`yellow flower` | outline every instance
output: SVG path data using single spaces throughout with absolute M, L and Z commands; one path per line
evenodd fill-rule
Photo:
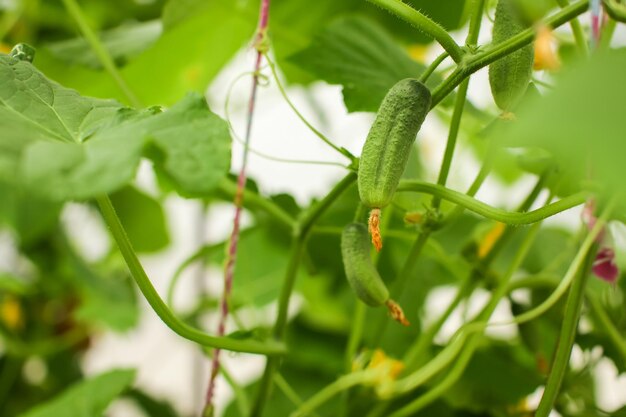
M 11 296 L 7 296 L 0 305 L 0 317 L 5 324 L 9 329 L 16 330 L 23 326 L 23 318 L 21 306 L 19 302 L 16 298 Z
M 408 47 L 407 50 L 408 53 L 411 58 L 416 61 L 422 63 L 424 62 L 426 58 L 426 54 L 428 49 L 426 45 L 418 44 L 413 44 Z
M 555 71 L 559 69 L 561 65 L 558 55 L 554 52 L 553 44 L 554 36 L 551 30 L 545 26 L 538 27 L 534 48 L 534 59 L 533 68 L 536 70 L 542 70 Z
M 493 246 L 505 230 L 505 224 L 497 222 L 487 233 L 482 239 L 479 244 L 478 251 L 478 257 L 481 259 L 485 257 L 491 250 Z
M 386 356 L 382 350 L 376 349 L 366 369 L 375 369 L 381 371 L 377 382 L 380 383 L 394 381 L 404 368 L 404 364 L 400 361 Z

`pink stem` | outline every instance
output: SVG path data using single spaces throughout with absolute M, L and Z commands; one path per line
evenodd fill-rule
M 238 177 L 236 194 L 234 199 L 235 211 L 224 273 L 224 288 L 220 303 L 220 314 L 217 332 L 219 336 L 223 336 L 225 332 L 225 325 L 229 310 L 228 302 L 232 288 L 240 230 L 240 219 L 242 210 L 243 194 L 247 180 L 246 172 L 248 157 L 248 145 L 249 145 L 258 84 L 258 78 L 263 56 L 262 42 L 264 41 L 269 19 L 269 10 L 270 0 L 262 0 L 259 18 L 259 22 L 254 45 L 257 50 L 252 87 L 248 107 L 245 141 L 241 167 Z M 206 395 L 206 402 L 204 416 L 212 415 L 212 406 L 217 376 L 220 364 L 220 349 L 215 349 L 211 365 L 212 369 L 209 384 Z

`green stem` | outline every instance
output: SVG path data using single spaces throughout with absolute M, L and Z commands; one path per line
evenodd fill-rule
M 88 335 L 86 330 L 77 327 L 59 335 L 51 336 L 42 339 L 25 341 L 13 338 L 13 337 L 0 328 L 0 336 L 4 343 L 5 350 L 11 355 L 17 358 L 26 358 L 33 356 L 47 357 L 68 349 L 86 339 Z
M 356 181 L 357 176 L 355 172 L 350 172 L 341 180 L 337 183 L 327 196 L 320 201 L 313 207 L 304 213 L 300 220 L 299 219 L 296 235 L 304 236 L 309 234 L 314 224 L 319 218 L 334 202 L 340 195 Z
M 356 301 L 354 310 L 352 324 L 346 349 L 345 356 L 344 369 L 347 375 L 352 372 L 352 364 L 362 340 L 365 323 L 366 311 L 366 304 Z M 340 417 L 348 416 L 349 406 L 350 391 L 346 390 L 343 394 L 341 405 L 338 415 Z M 393 206 L 391 206 L 386 216 L 382 217 L 381 228 L 381 233 L 386 236 L 389 231 L 389 227 L 393 216 Z M 366 207 L 363 204 L 359 203 L 355 216 L 355 221 L 359 221 Z M 372 261 L 377 267 L 380 260 L 380 252 L 373 251 Z
M 355 302 L 355 309 L 353 313 L 354 316 L 345 355 L 344 371 L 349 374 L 352 370 L 352 364 L 362 338 L 366 312 L 366 305 L 361 302 Z
M 399 0 L 367 0 L 384 9 L 409 23 L 436 40 L 449 54 L 452 59 L 457 63 L 462 60 L 464 53 L 462 49 L 447 32 L 446 30 L 426 16 Z
M 355 182 L 356 176 L 355 172 L 351 172 L 334 186 L 332 190 L 320 201 L 302 215 L 294 229 L 295 243 L 292 249 L 289 263 L 278 300 L 278 312 L 273 331 L 273 337 L 280 342 L 284 337 L 287 321 L 287 316 L 290 300 L 300 263 L 305 251 L 308 237 L 315 223 L 341 194 Z M 260 417 L 270 394 L 273 377 L 280 363 L 276 357 L 268 357 L 263 375 L 261 379 L 258 392 L 250 414 L 251 417 Z
M 556 289 L 542 304 L 527 312 L 516 317 L 512 322 L 503 324 L 518 324 L 532 320 L 550 309 L 560 298 L 570 286 L 577 276 L 589 254 L 596 239 L 606 221 L 607 217 L 612 209 L 614 203 L 612 200 L 597 221 L 593 228 L 587 235 L 579 249 L 574 259 Z
M 460 337 L 448 346 L 462 345 L 462 336 L 469 337 L 467 343 L 462 350 L 456 346 L 461 353 L 452 369 L 439 384 L 425 394 L 393 413 L 390 417 L 404 417 L 414 414 L 437 399 L 447 391 L 461 376 L 478 345 L 487 321 L 506 292 L 509 280 L 521 264 L 527 255 L 536 237 L 541 224 L 537 223 L 532 226 L 529 232 L 525 237 L 516 254 L 514 259 L 503 276 L 500 284 L 493 293 L 487 305 L 473 322 L 459 330 Z M 417 377 L 420 371 L 397 382 L 393 390 L 396 394 L 409 392 L 426 381 Z M 440 359 L 439 355 L 427 364 L 440 371 L 455 359 L 454 351 L 451 347 L 452 352 Z
M 490 45 L 486 46 L 480 50 L 474 55 L 465 59 L 450 76 L 434 89 L 431 102 L 431 107 L 435 107 L 440 102 L 462 82 L 475 72 L 495 61 L 529 44 L 534 40 L 535 34 L 535 28 L 530 28 L 521 32 L 517 35 L 497 45 Z M 566 23 L 572 19 L 587 11 L 589 5 L 588 0 L 581 0 L 569 5 L 545 20 L 545 24 L 549 27 L 554 29 Z
M 420 335 L 417 341 L 404 356 L 403 363 L 405 364 L 405 368 L 409 371 L 415 367 L 424 356 L 427 350 L 430 346 L 435 336 L 439 331 L 455 309 L 458 307 L 461 302 L 470 295 L 476 283 L 472 280 L 465 280 L 461 286 L 458 289 L 455 297 L 440 317 Z
M 485 0 L 475 0 L 473 6 L 473 11 L 470 22 L 469 28 L 468 35 L 466 39 L 466 44 L 474 47 L 477 43 L 480 31 L 485 5 Z
M 603 2 L 604 8 L 609 16 L 616 21 L 622 22 L 626 22 L 626 6 L 618 0 L 602 0 Z
M 576 334 L 579 319 L 583 303 L 585 287 L 594 258 L 594 252 L 593 250 L 588 253 L 584 267 L 579 272 L 571 287 L 568 297 L 565 309 L 565 313 L 554 360 L 546 384 L 544 392 L 534 417 L 548 417 L 559 392 L 563 378 L 568 367 L 572 349 Z
M 85 17 L 76 0 L 62 0 L 68 12 L 76 22 L 85 38 L 105 69 L 109 73 L 125 96 L 134 107 L 142 107 L 141 102 L 132 91 L 117 68 L 111 56 L 93 30 L 89 26 Z
M 319 391 L 305 402 L 296 410 L 290 414 L 290 417 L 304 417 L 311 414 L 310 413 L 314 410 L 329 400 L 336 395 L 354 386 L 372 381 L 378 374 L 379 371 L 375 370 L 368 370 L 359 372 L 347 374 L 339 378 Z
M 263 197 L 257 193 L 247 189 L 244 189 L 243 196 L 243 201 L 244 207 L 254 209 L 259 209 L 264 211 L 274 219 L 285 226 L 291 229 L 296 225 L 295 219 L 288 213 L 275 203 L 268 199 Z M 225 194 L 230 198 L 235 196 L 237 188 L 236 182 L 230 179 L 223 179 L 219 185 L 219 190 Z
M 570 19 L 570 24 L 577 46 L 579 50 L 583 56 L 589 56 L 589 48 L 588 43 L 583 30 L 582 26 L 577 18 Z M 569 4 L 569 0 L 557 0 L 558 5 L 562 8 L 566 8 Z
M 626 362 L 626 342 L 623 336 L 611 320 L 601 303 L 595 295 L 588 292 L 586 297 L 592 314 L 596 319 L 599 325 L 599 329 L 607 334 L 614 346 L 621 356 L 624 362 Z
M 605 50 L 609 49 L 616 27 L 616 21 L 612 19 L 608 19 L 608 21 L 601 35 L 599 47 L 600 49 Z
M 431 232 L 430 230 L 423 230 L 418 236 L 410 250 L 405 262 L 398 275 L 394 281 L 390 292 L 392 298 L 397 298 L 401 295 L 406 284 L 419 258 L 422 251 L 430 236 Z
M 495 153 L 493 142 L 489 143 L 489 150 L 477 175 L 465 194 L 467 197 L 474 197 L 487 178 L 491 170 Z M 441 223 L 442 226 L 454 222 L 465 211 L 465 207 L 458 205 L 444 218 Z
M 394 299 L 398 298 L 411 275 L 411 273 L 420 256 L 421 252 L 429 238 L 431 233 L 431 230 L 424 229 L 420 233 L 411 247 L 403 265 L 400 271 L 396 276 L 390 290 L 390 297 Z M 384 316 L 381 316 L 376 326 L 376 330 L 373 334 L 375 339 L 370 342 L 374 346 L 378 346 L 385 333 L 389 321 L 389 317 L 386 313 Z
M 240 340 L 227 337 L 213 337 L 184 323 L 172 312 L 161 298 L 150 281 L 139 260 L 132 246 L 109 198 L 105 195 L 96 199 L 105 222 L 109 228 L 125 260 L 131 274 L 145 298 L 155 312 L 167 326 L 182 337 L 205 346 L 233 351 L 272 355 L 284 354 L 286 349 L 283 343 L 271 340 L 262 342 L 254 340 Z
M 297 393 L 289 384 L 281 374 L 277 372 L 274 375 L 274 382 L 276 385 L 283 393 L 293 404 L 294 406 L 299 407 L 303 404 L 303 401 Z M 316 413 L 312 412 L 309 414 L 315 417 L 320 417 Z M 242 416 L 246 414 L 243 412 Z
M 425 83 L 432 74 L 436 69 L 449 55 L 447 51 L 445 51 L 439 55 L 424 71 L 420 76 L 419 79 L 420 82 Z
M 534 223 L 561 212 L 584 203 L 588 197 L 588 193 L 582 192 L 566 197 L 556 202 L 526 213 L 510 212 L 490 206 L 484 203 L 466 195 L 435 184 L 411 180 L 412 181 L 403 180 L 396 190 L 400 192 L 417 192 L 431 194 L 464 207 L 466 209 L 487 218 L 511 225 L 521 225 Z
M 456 99 L 451 122 L 446 146 L 437 182 L 438 185 L 445 187 L 451 165 L 457 138 L 464 109 L 469 83 L 469 78 L 462 82 L 457 93 Z M 434 210 L 440 209 L 441 197 L 434 195 L 431 205 Z
M 455 103 L 446 146 L 437 183 L 442 186 L 445 186 L 447 181 L 461 122 L 462 117 L 464 110 L 469 84 L 469 77 L 460 84 Z M 474 7 L 470 23 L 468 35 L 466 39 L 466 44 L 474 46 L 478 39 L 485 4 L 485 0 L 477 0 L 473 5 Z M 441 200 L 439 197 L 435 196 L 431 204 L 433 209 L 438 210 Z
M 268 54 L 263 54 L 269 66 L 277 86 L 281 94 L 289 106 L 303 123 L 319 138 L 325 143 L 336 151 L 338 152 L 352 161 L 353 161 L 357 158 L 351 154 L 347 150 L 337 146 L 310 123 L 298 110 L 289 98 L 279 79 L 276 66 Z
M 435 375 L 452 361 L 458 354 L 462 348 L 468 336 L 475 331 L 482 330 L 486 325 L 481 322 L 476 323 L 470 323 L 463 326 L 451 340 L 449 344 L 432 360 L 419 369 L 404 378 L 407 383 L 415 386 L 419 386 Z M 483 270 L 487 268 L 506 243 L 515 230 L 510 225 L 498 239 L 487 256 L 477 265 L 473 268 L 465 282 L 475 283 L 477 275 Z M 542 176 L 527 197 L 519 206 L 518 211 L 526 211 L 533 204 L 543 187 L 544 179 Z M 385 401 L 369 413 L 367 417 L 379 417 L 384 416 L 391 401 Z M 394 384 L 390 384 L 379 388 L 379 394 L 383 396 L 394 396 Z M 494 303 L 494 294 L 490 305 Z
M 244 388 L 237 382 L 229 371 L 225 367 L 223 363 L 219 366 L 219 372 L 230 387 L 233 391 L 238 410 L 241 416 L 244 416 L 249 409 L 249 400 L 246 392 Z M 212 354 L 208 356 L 212 358 Z

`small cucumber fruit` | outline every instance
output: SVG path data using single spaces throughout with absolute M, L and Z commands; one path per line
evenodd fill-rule
M 376 269 L 371 260 L 368 233 L 367 228 L 364 224 L 358 223 L 350 223 L 343 229 L 341 240 L 341 249 L 345 273 L 348 281 L 358 298 L 366 304 L 373 307 L 386 305 L 394 319 L 405 325 L 409 324 L 404 315 L 401 308 L 393 301 L 389 297 L 389 292 Z
M 534 55 L 533 45 L 531 44 L 489 64 L 489 80 L 493 97 L 497 106 L 505 112 L 511 112 L 519 102 L 526 90 L 531 79 Z M 499 0 L 496 7 L 495 17 L 492 34 L 492 43 L 496 45 L 507 40 L 528 28 L 522 19 L 513 0 Z
M 358 186 L 361 202 L 372 210 L 370 217 L 370 231 L 372 235 L 372 241 L 378 251 L 382 246 L 378 225 L 380 217 L 380 209 L 388 205 L 391 201 L 407 163 L 412 145 L 421 126 L 430 108 L 431 100 L 431 94 L 428 88 L 422 83 L 415 79 L 403 79 L 394 85 L 388 92 L 382 102 L 374 122 L 370 129 L 362 150 L 358 172 Z

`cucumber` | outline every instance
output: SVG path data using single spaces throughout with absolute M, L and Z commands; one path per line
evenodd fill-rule
M 341 250 L 345 273 L 348 281 L 351 287 L 359 299 L 368 305 L 374 307 L 386 305 L 394 319 L 405 325 L 409 324 L 404 315 L 401 308 L 392 300 L 389 297 L 389 292 L 376 268 L 371 261 L 369 244 L 368 231 L 366 225 L 359 223 L 350 223 L 343 229 L 341 240 Z
M 492 93 L 496 105 L 505 112 L 512 112 L 523 96 L 531 80 L 534 55 L 534 46 L 530 44 L 490 64 L 489 69 L 489 80 Z M 509 0 L 499 0 L 496 9 L 492 35 L 492 41 L 494 45 L 506 41 L 529 27 L 523 21 L 513 1 Z
M 422 83 L 415 79 L 403 79 L 394 85 L 389 91 L 381 104 L 374 122 L 370 129 L 362 150 L 358 171 L 358 188 L 361 201 L 364 205 L 372 209 L 370 217 L 370 231 L 372 235 L 372 241 L 378 251 L 382 246 L 378 225 L 380 217 L 380 210 L 390 203 L 406 166 L 412 145 L 421 126 L 430 108 L 431 94 L 428 88 Z

